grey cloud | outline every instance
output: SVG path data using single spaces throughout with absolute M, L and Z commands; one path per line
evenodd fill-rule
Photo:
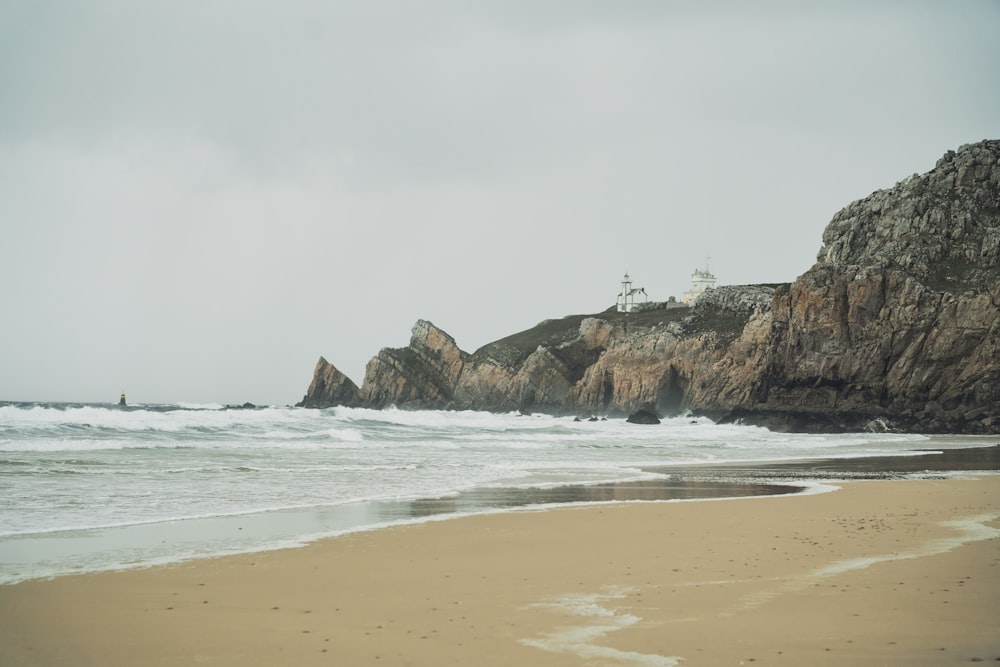
M 0 311 L 11 324 L 0 331 L 0 398 L 113 399 L 122 386 L 150 400 L 297 401 L 320 353 L 360 382 L 364 362 L 383 345 L 403 345 L 415 318 L 428 317 L 470 349 L 547 317 L 607 308 L 626 269 L 657 298 L 680 293 L 706 253 L 723 282 L 789 281 L 812 263 L 824 224 L 839 207 L 932 164 L 944 150 L 998 133 L 1000 91 L 993 83 L 1000 53 L 992 33 L 1000 10 L 995 3 L 915 3 L 443 2 L 91 2 L 4 3 L 0 11 L 0 265 L 5 284 L 22 286 L 0 296 Z

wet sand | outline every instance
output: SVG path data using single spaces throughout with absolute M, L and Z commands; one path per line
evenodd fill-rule
M 856 664 L 941 665 L 1000 660 L 1000 475 L 975 478 L 847 482 L 836 492 L 700 502 L 626 503 L 521 511 L 402 526 L 324 540 L 304 548 L 221 558 L 125 572 L 71 576 L 0 587 L 0 664 L 5 665 L 655 665 L 833 665 Z

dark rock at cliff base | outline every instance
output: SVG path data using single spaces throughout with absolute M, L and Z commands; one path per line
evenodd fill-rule
M 749 423 L 779 432 L 843 433 L 848 432 L 887 433 L 907 432 L 915 427 L 914 420 L 903 417 L 887 418 L 852 412 L 834 412 L 820 413 L 807 411 L 798 412 L 791 408 L 772 412 L 761 410 L 751 410 L 737 409 L 725 414 L 715 416 L 718 423 Z
M 703 294 L 694 305 L 620 313 L 613 307 L 601 313 L 548 320 L 484 346 L 469 355 L 448 334 L 427 321 L 417 321 L 408 347 L 382 350 L 368 365 L 361 390 L 321 359 L 302 405 L 320 407 L 336 404 L 540 412 L 562 415 L 626 416 L 644 408 L 663 415 L 694 414 L 788 430 L 814 431 L 889 430 L 968 433 L 1000 433 L 1000 141 L 988 140 L 947 152 L 929 173 L 912 176 L 844 207 L 826 226 L 816 264 L 792 283 L 720 287 Z
M 661 420 L 657 414 L 647 409 L 641 409 L 629 415 L 626 420 L 628 423 L 649 425 L 660 424 Z

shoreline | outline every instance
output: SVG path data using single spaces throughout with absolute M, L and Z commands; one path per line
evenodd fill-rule
M 1000 606 L 1000 475 L 946 477 L 933 473 L 922 479 L 842 481 L 837 492 L 698 502 L 615 502 L 467 516 L 346 534 L 298 548 L 222 557 L 134 570 L 77 575 L 0 587 L 0 665 L 181 665 L 202 661 L 221 665 L 438 664 L 612 665 L 735 664 L 963 664 L 1000 659 L 1000 634 L 995 620 Z
M 110 572 L 299 547 L 353 533 L 472 516 L 482 516 L 519 510 L 634 501 L 693 501 L 808 493 L 823 482 L 850 479 L 899 479 L 919 475 L 1000 470 L 1000 444 L 990 446 L 932 450 L 922 454 L 789 460 L 747 463 L 707 463 L 646 467 L 642 472 L 659 476 L 654 479 L 524 488 L 512 487 L 479 487 L 444 496 L 402 500 L 371 501 L 223 516 L 212 516 L 98 528 L 69 529 L 0 538 L 0 586 L 90 572 Z M 199 538 L 197 550 L 190 546 L 192 535 Z M 117 552 L 108 551 L 110 543 L 116 546 Z

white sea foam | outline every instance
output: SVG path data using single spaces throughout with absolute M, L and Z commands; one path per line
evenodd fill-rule
M 504 488 L 545 489 L 573 484 L 662 479 L 659 470 L 701 462 L 763 461 L 794 458 L 853 457 L 906 452 L 931 446 L 938 449 L 993 443 L 982 439 L 903 436 L 888 434 L 812 435 L 779 434 L 755 427 L 714 424 L 704 419 L 670 418 L 658 426 L 636 426 L 619 419 L 591 422 L 560 417 L 476 412 L 275 408 L 234 410 L 215 405 L 119 407 L 106 405 L 0 404 L 0 534 L 39 535 L 60 531 L 199 521 L 207 517 L 254 516 L 286 511 L 322 514 L 332 507 L 358 506 L 359 526 L 383 521 L 363 514 L 384 501 L 408 503 L 420 498 L 454 497 L 459 490 Z M 301 535 L 336 529 L 298 518 Z M 259 544 L 294 539 L 296 535 L 259 536 Z M 223 548 L 210 536 L 201 536 L 205 550 Z M 147 555 L 151 560 L 166 556 L 152 546 Z M 66 567 L 75 567 L 71 555 L 66 557 Z
M 621 587 L 613 587 L 601 593 L 567 596 L 553 601 L 536 603 L 533 607 L 546 609 L 570 619 L 568 623 L 564 622 L 559 629 L 541 636 L 521 639 L 519 643 L 553 653 L 574 655 L 590 664 L 591 661 L 600 660 L 601 664 L 632 665 L 639 667 L 673 667 L 681 663 L 681 658 L 619 650 L 599 643 L 608 634 L 631 626 L 642 620 L 639 616 L 610 607 L 609 602 L 625 599 L 632 589 Z

